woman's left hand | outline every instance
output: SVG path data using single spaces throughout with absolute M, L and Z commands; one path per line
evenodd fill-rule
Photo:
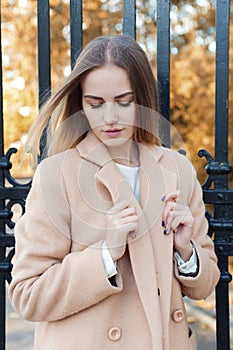
M 190 240 L 192 235 L 192 228 L 194 223 L 194 219 L 189 208 L 189 207 L 178 202 L 180 192 L 176 191 L 168 194 L 162 198 L 165 204 L 162 216 L 162 224 L 164 228 L 164 234 L 168 235 L 169 234 L 173 233 L 174 241 L 174 248 L 178 253 L 184 261 L 188 261 L 192 254 L 192 245 Z

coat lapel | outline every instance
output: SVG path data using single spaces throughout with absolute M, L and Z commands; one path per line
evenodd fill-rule
M 172 282 L 173 266 L 173 235 L 163 235 L 164 228 L 161 226 L 162 221 L 162 215 L 164 204 L 161 199 L 164 195 L 176 190 L 177 186 L 177 178 L 176 174 L 168 170 L 161 165 L 160 159 L 161 157 L 160 148 L 151 147 L 140 145 L 141 173 L 140 172 L 141 186 L 141 209 L 143 213 L 143 217 L 146 221 L 150 233 L 146 234 L 137 241 L 137 245 L 132 243 L 131 255 L 131 259 L 135 277 L 138 286 L 141 290 L 141 296 L 144 301 L 144 307 L 147 312 L 148 320 L 151 320 L 151 330 L 154 335 L 154 345 L 155 349 L 166 348 L 170 346 L 166 343 L 169 336 L 163 332 L 169 328 L 168 327 L 170 316 L 171 286 Z M 159 328 L 163 323 L 163 329 Z
M 148 224 L 143 210 L 132 193 L 132 189 L 117 170 L 114 162 L 109 162 L 98 172 L 97 177 L 98 180 L 107 187 L 111 194 L 114 203 L 116 203 L 120 200 L 125 200 L 135 207 L 138 215 L 139 215 L 138 227 L 135 235 L 129 235 L 128 240 L 128 248 L 133 272 L 138 290 L 151 331 L 154 349 L 162 349 L 162 339 L 161 316 L 160 307 L 158 297 L 156 297 L 158 288 L 156 278 L 154 258 L 152 245 L 150 237 Z
M 81 156 L 94 163 L 99 164 L 100 168 L 96 175 L 96 179 L 100 182 L 107 188 L 111 195 L 113 202 L 116 203 L 120 200 L 125 200 L 135 207 L 139 218 L 137 232 L 133 235 L 129 235 L 128 240 L 129 253 L 136 284 L 145 312 L 151 332 L 154 350 L 163 350 L 164 336 L 162 328 L 162 323 L 168 324 L 169 316 L 172 273 L 173 240 L 172 235 L 164 236 L 161 224 L 161 216 L 163 208 L 163 203 L 161 199 L 163 195 L 176 189 L 176 175 L 164 168 L 158 163 L 161 156 L 161 152 L 159 148 L 145 146 L 141 144 L 139 145 L 140 153 L 140 204 L 136 199 L 131 188 L 121 174 L 112 159 L 105 146 L 99 142 L 93 134 L 89 132 L 88 140 L 84 139 L 77 147 Z M 163 290 L 164 295 L 161 296 L 165 302 L 161 303 L 159 289 Z M 161 270 L 161 264 L 165 265 Z
M 160 212 L 159 218 L 155 224 L 152 235 L 151 236 L 154 254 L 155 266 L 157 276 L 157 280 L 159 292 L 160 308 L 162 320 L 163 328 L 163 333 L 164 349 L 169 349 L 169 345 L 168 341 L 169 339 L 168 334 L 170 318 L 170 307 L 172 286 L 173 272 L 173 234 L 165 235 L 163 234 L 164 229 L 161 224 L 162 222 L 162 216 L 161 216 L 164 204 L 161 200 L 162 197 L 159 197 L 160 205 L 162 206 L 162 210 Z M 163 183 L 162 187 L 164 191 L 163 195 L 168 193 L 173 192 L 177 189 L 177 178 L 176 174 L 157 164 L 160 168 L 161 174 L 162 175 L 160 181 L 163 177 Z M 150 217 L 150 205 L 148 211 Z M 160 185 L 157 182 L 156 186 Z M 145 211 L 145 215 L 147 215 L 146 210 Z M 161 195 L 161 192 L 158 193 Z

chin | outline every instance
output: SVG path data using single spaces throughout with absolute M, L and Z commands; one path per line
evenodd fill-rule
M 119 147 L 123 145 L 129 141 L 131 139 L 119 138 L 108 138 L 110 139 L 106 139 L 102 141 L 107 147 Z

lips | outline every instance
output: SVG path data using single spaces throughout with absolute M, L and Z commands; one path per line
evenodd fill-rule
M 106 134 L 111 137 L 120 135 L 120 134 L 124 129 L 125 128 L 120 129 L 114 128 L 116 129 L 112 129 L 104 130 L 105 134 Z

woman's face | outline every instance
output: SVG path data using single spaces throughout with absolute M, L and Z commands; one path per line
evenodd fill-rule
M 82 101 L 86 116 L 93 131 L 98 138 L 109 147 L 114 147 L 121 146 L 126 142 L 132 138 L 135 128 L 135 112 L 134 95 L 129 78 L 125 70 L 115 65 L 106 65 L 90 72 L 84 79 L 82 83 Z

